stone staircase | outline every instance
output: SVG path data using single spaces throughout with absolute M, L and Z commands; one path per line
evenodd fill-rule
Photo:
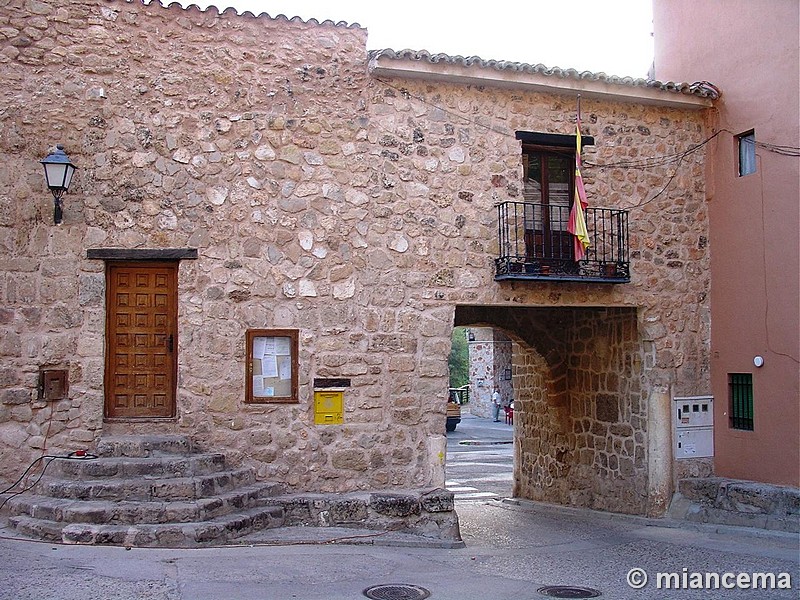
M 252 469 L 228 469 L 224 454 L 197 451 L 187 436 L 152 436 L 107 437 L 98 442 L 95 459 L 54 459 L 33 492 L 14 497 L 7 504 L 10 511 L 9 524 L 21 534 L 56 542 L 79 544 L 100 544 L 139 547 L 190 547 L 226 543 L 252 532 L 284 525 L 284 509 L 275 497 L 286 491 L 280 484 L 256 482 Z
M 670 518 L 694 523 L 713 524 L 741 527 L 749 527 L 793 533 L 800 533 L 800 488 L 767 484 L 716 477 L 688 478 L 679 480 L 677 490 L 673 497 L 668 514 Z

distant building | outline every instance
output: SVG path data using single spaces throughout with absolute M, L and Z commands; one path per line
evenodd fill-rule
M 470 398 L 468 409 L 470 414 L 486 418 L 492 417 L 492 396 L 495 389 L 499 392 L 501 400 L 504 404 L 511 402 L 514 396 L 512 372 L 513 357 L 512 342 L 502 331 L 486 327 L 472 327 L 467 330 L 468 342 Z
M 708 131 L 716 136 L 708 144 L 709 159 L 705 171 L 711 250 L 711 384 L 716 410 L 714 471 L 718 476 L 800 486 L 800 305 L 800 261 L 800 167 L 799 54 L 800 4 L 794 0 L 732 0 L 724 3 L 692 0 L 654 1 L 655 77 L 714 82 L 723 93 L 707 116 Z

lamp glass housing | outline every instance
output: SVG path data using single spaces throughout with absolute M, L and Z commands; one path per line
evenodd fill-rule
M 62 193 L 67 191 L 70 185 L 75 169 L 69 158 L 63 150 L 62 146 L 58 145 L 55 151 L 50 153 L 46 158 L 41 161 L 44 167 L 47 186 L 55 195 L 58 192 Z
M 44 163 L 45 174 L 48 187 L 51 189 L 57 188 L 58 189 L 68 190 L 75 170 L 74 166 L 68 163 Z

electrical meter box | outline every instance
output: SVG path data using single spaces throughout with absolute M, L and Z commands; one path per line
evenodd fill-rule
M 713 428 L 690 428 L 677 430 L 676 449 L 676 458 L 681 459 L 713 457 Z
M 314 406 L 315 424 L 321 425 L 343 424 L 344 405 L 344 390 L 314 390 Z
M 68 398 L 68 372 L 64 369 L 45 369 L 40 371 L 39 390 L 39 399 L 48 401 L 61 400 Z
M 674 455 L 676 459 L 704 458 L 713 457 L 713 396 L 695 396 L 693 397 L 674 397 L 673 402 L 673 425 Z

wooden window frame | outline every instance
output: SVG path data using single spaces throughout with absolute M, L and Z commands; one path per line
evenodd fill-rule
M 299 331 L 295 329 L 247 329 L 246 334 L 246 362 L 245 385 L 245 403 L 250 404 L 299 403 L 298 388 L 298 378 L 299 354 L 298 349 Z M 289 392 L 273 395 L 255 395 L 254 390 L 254 347 L 256 338 L 289 338 L 290 342 L 289 357 L 291 368 Z M 279 377 L 269 378 L 280 381 Z
M 522 147 L 523 161 L 523 188 L 530 177 L 531 156 L 537 156 L 540 162 L 541 196 L 539 201 L 531 203 L 540 208 L 534 208 L 534 223 L 541 223 L 541 228 L 529 229 L 527 215 L 525 219 L 525 230 L 526 260 L 547 264 L 552 261 L 561 264 L 565 261 L 574 261 L 573 238 L 567 231 L 568 219 L 564 219 L 565 214 L 561 205 L 551 204 L 550 198 L 549 167 L 547 161 L 548 157 L 569 158 L 567 185 L 568 204 L 566 208 L 567 218 L 574 202 L 575 188 L 575 146 L 547 146 L 523 143 Z M 560 217 L 558 222 L 563 224 L 563 229 L 553 228 L 551 209 Z M 523 191 L 523 197 L 526 203 L 530 201 Z M 535 212 L 539 210 L 538 219 Z

